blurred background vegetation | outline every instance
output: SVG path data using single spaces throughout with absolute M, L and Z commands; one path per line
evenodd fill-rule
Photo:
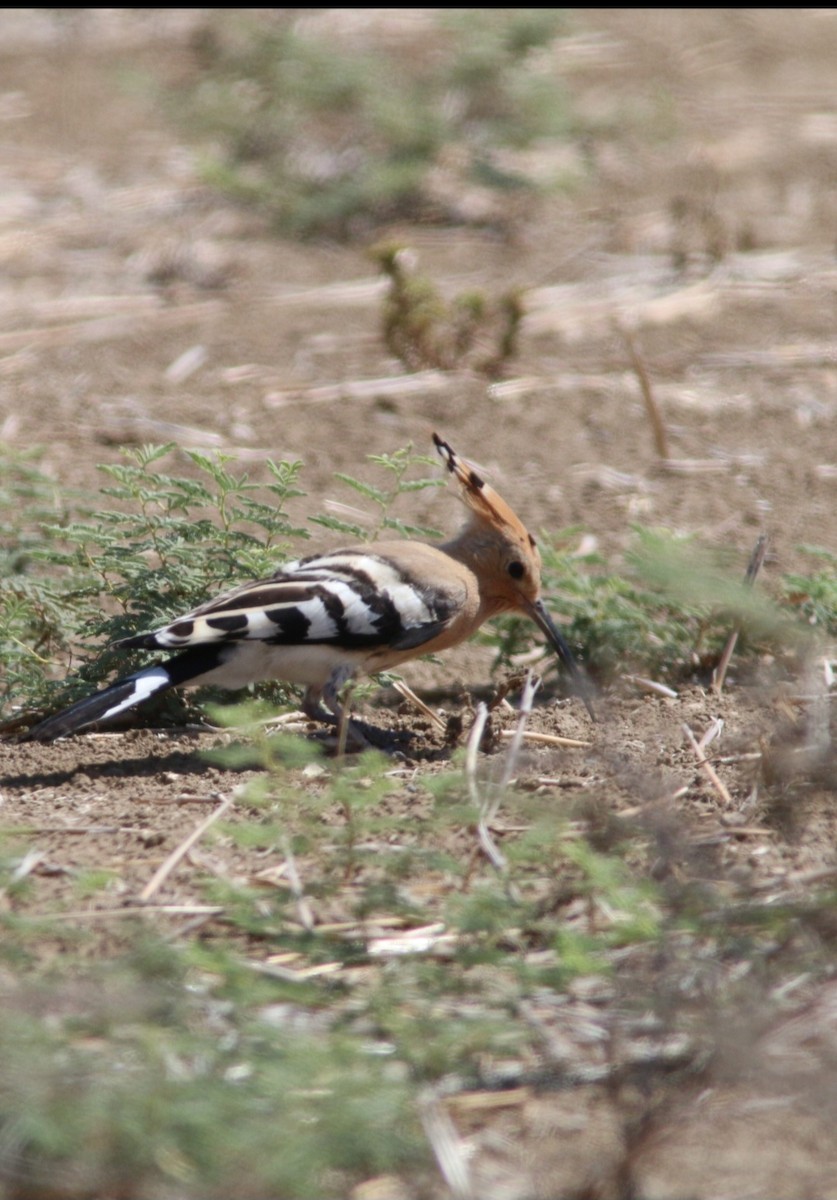
M 192 136 L 207 139 L 206 178 L 267 213 L 279 231 L 293 235 L 347 237 L 368 234 L 377 224 L 399 219 L 456 223 L 466 215 L 454 200 L 455 186 L 466 192 L 473 183 L 511 192 L 537 188 L 542 184 L 516 154 L 541 140 L 562 138 L 573 129 L 570 103 L 552 67 L 551 49 L 567 26 L 565 11 L 553 9 L 439 10 L 417 47 L 405 41 L 371 48 L 347 37 L 339 45 L 287 11 L 275 10 L 270 16 L 221 12 L 208 18 L 195 44 L 200 72 L 194 84 L 171 94 L 171 110 Z M 437 186 L 440 171 L 446 175 L 444 188 Z

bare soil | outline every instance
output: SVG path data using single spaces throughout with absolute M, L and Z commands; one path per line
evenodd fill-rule
M 266 457 L 305 460 L 304 484 L 317 506 L 338 495 L 334 471 L 362 474 L 368 452 L 427 446 L 433 428 L 481 467 L 533 529 L 581 525 L 617 568 L 634 520 L 690 532 L 737 552 L 743 569 L 760 532 L 771 539 L 762 585 L 769 590 L 781 572 L 812 568 L 799 543 L 837 548 L 837 362 L 834 337 L 837 17 L 832 10 L 589 10 L 557 60 L 579 116 L 599 130 L 582 149 L 594 162 L 589 181 L 509 214 L 500 195 L 461 198 L 490 206 L 487 227 L 394 226 L 384 233 L 409 245 L 442 290 L 528 288 L 521 349 L 508 378 L 494 385 L 466 371 L 409 375 L 386 352 L 378 329 L 382 286 L 364 247 L 287 242 L 201 183 L 193 151 L 163 119 L 132 72 L 142 68 L 172 79 L 193 69 L 189 36 L 201 19 L 198 10 L 7 11 L 0 20 L 0 437 L 12 447 L 46 446 L 42 465 L 60 484 L 90 492 L 102 483 L 95 464 L 119 461 L 121 445 L 165 440 L 234 452 L 258 481 Z M 569 1093 L 529 1086 L 509 1094 L 507 1106 L 450 1107 L 482 1197 L 761 1197 L 837 1196 L 833 1063 L 837 1044 L 833 983 L 801 988 L 767 1029 L 753 1032 L 749 1064 L 704 1088 L 684 1082 L 666 1112 L 630 1139 L 621 1100 L 599 1082 Z M 668 699 L 616 680 L 594 728 L 576 700 L 539 707 L 532 728 L 591 740 L 589 749 L 529 748 L 525 773 L 554 791 L 617 812 L 673 795 L 693 845 L 712 845 L 715 871 L 739 885 L 795 896 L 837 869 L 835 791 L 826 771 L 805 780 L 804 800 L 778 816 L 773 793 L 748 754 L 762 750 L 778 762 L 806 720 L 798 687 L 745 680 L 734 670 L 722 696 L 691 685 Z M 83 736 L 50 745 L 0 745 L 2 826 L 27 829 L 38 854 L 27 911 L 109 911 L 131 904 L 166 856 L 247 773 L 207 765 L 200 753 L 225 735 L 144 730 Z M 404 674 L 412 687 L 445 689 L 449 711 L 463 692 L 489 682 L 487 653 L 469 647 Z M 423 716 L 369 705 L 367 716 L 382 727 L 395 720 L 405 761 L 421 773 L 448 761 L 451 747 Z M 632 329 L 663 412 L 673 464 L 661 465 L 620 326 Z M 160 904 L 202 903 L 207 859 L 185 859 L 159 892 Z M 681 728 L 686 722 L 699 738 L 718 717 L 725 723 L 718 768 L 728 800 L 701 770 Z M 414 37 L 422 12 L 388 10 L 345 36 Z M 404 517 L 451 528 L 458 517 L 451 495 L 421 493 Z M 265 862 L 219 839 L 211 868 L 253 877 Z M 84 903 L 73 889 L 79 870 L 112 870 L 116 883 Z M 119 921 L 101 918 L 91 955 L 119 948 Z M 409 830 L 413 795 L 397 797 Z M 199 346 L 191 371 L 180 356 Z

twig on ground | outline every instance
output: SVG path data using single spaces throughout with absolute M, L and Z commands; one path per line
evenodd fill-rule
M 222 906 L 193 904 L 162 904 L 160 905 L 128 905 L 116 908 L 103 909 L 73 910 L 49 914 L 49 921 L 68 921 L 77 922 L 93 920 L 104 920 L 134 916 L 142 916 L 151 914 L 177 916 L 202 916 L 210 917 L 221 914 L 225 911 Z
M 733 798 L 710 763 L 705 757 L 702 747 L 698 742 L 688 724 L 683 722 L 682 729 L 698 761 L 698 765 L 704 772 L 721 797 L 725 804 L 730 807 L 734 806 Z
M 699 743 L 699 747 L 703 752 L 715 740 L 720 737 L 723 731 L 725 723 L 722 718 L 716 718 L 710 725 L 701 737 Z
M 678 692 L 668 686 L 653 680 L 640 676 L 628 673 L 623 675 L 622 679 L 632 684 L 641 691 L 657 694 L 667 698 L 676 699 L 678 696 Z
M 298 872 L 294 855 L 290 843 L 290 839 L 286 836 L 282 837 L 282 849 L 285 856 L 287 875 L 297 906 L 300 923 L 307 932 L 312 932 L 315 926 L 315 921 L 311 907 L 305 895 L 300 876 Z
M 569 738 L 558 735 L 526 730 L 519 736 L 525 741 L 547 745 L 575 748 L 589 747 L 592 743 L 586 740 Z M 502 739 L 515 739 L 518 735 L 518 730 L 504 730 L 499 733 Z
M 446 728 L 446 722 L 422 700 L 415 693 L 403 680 L 397 680 L 393 682 L 393 687 L 400 695 L 411 703 L 440 729 L 444 731 Z
M 231 794 L 188 835 L 164 861 L 140 893 L 140 900 L 144 902 L 151 898 L 190 850 L 196 844 L 209 828 L 227 812 L 234 802 L 234 794 Z

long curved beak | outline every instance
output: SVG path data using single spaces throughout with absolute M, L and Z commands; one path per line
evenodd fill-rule
M 576 692 L 583 702 L 592 720 L 596 722 L 597 718 L 590 698 L 592 690 L 590 682 L 578 666 L 567 643 L 549 614 L 541 599 L 527 603 L 526 608 L 532 619 L 544 633 L 573 679 Z

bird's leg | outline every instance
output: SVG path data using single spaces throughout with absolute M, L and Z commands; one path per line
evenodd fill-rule
M 349 719 L 349 704 L 341 702 L 340 692 L 355 674 L 350 667 L 338 667 L 332 673 L 323 688 L 309 686 L 305 691 L 301 706 L 302 710 L 309 719 L 336 727 L 338 732 L 338 745 L 344 749 L 348 746 L 353 749 L 368 749 L 372 745 L 365 736 L 359 724 Z

